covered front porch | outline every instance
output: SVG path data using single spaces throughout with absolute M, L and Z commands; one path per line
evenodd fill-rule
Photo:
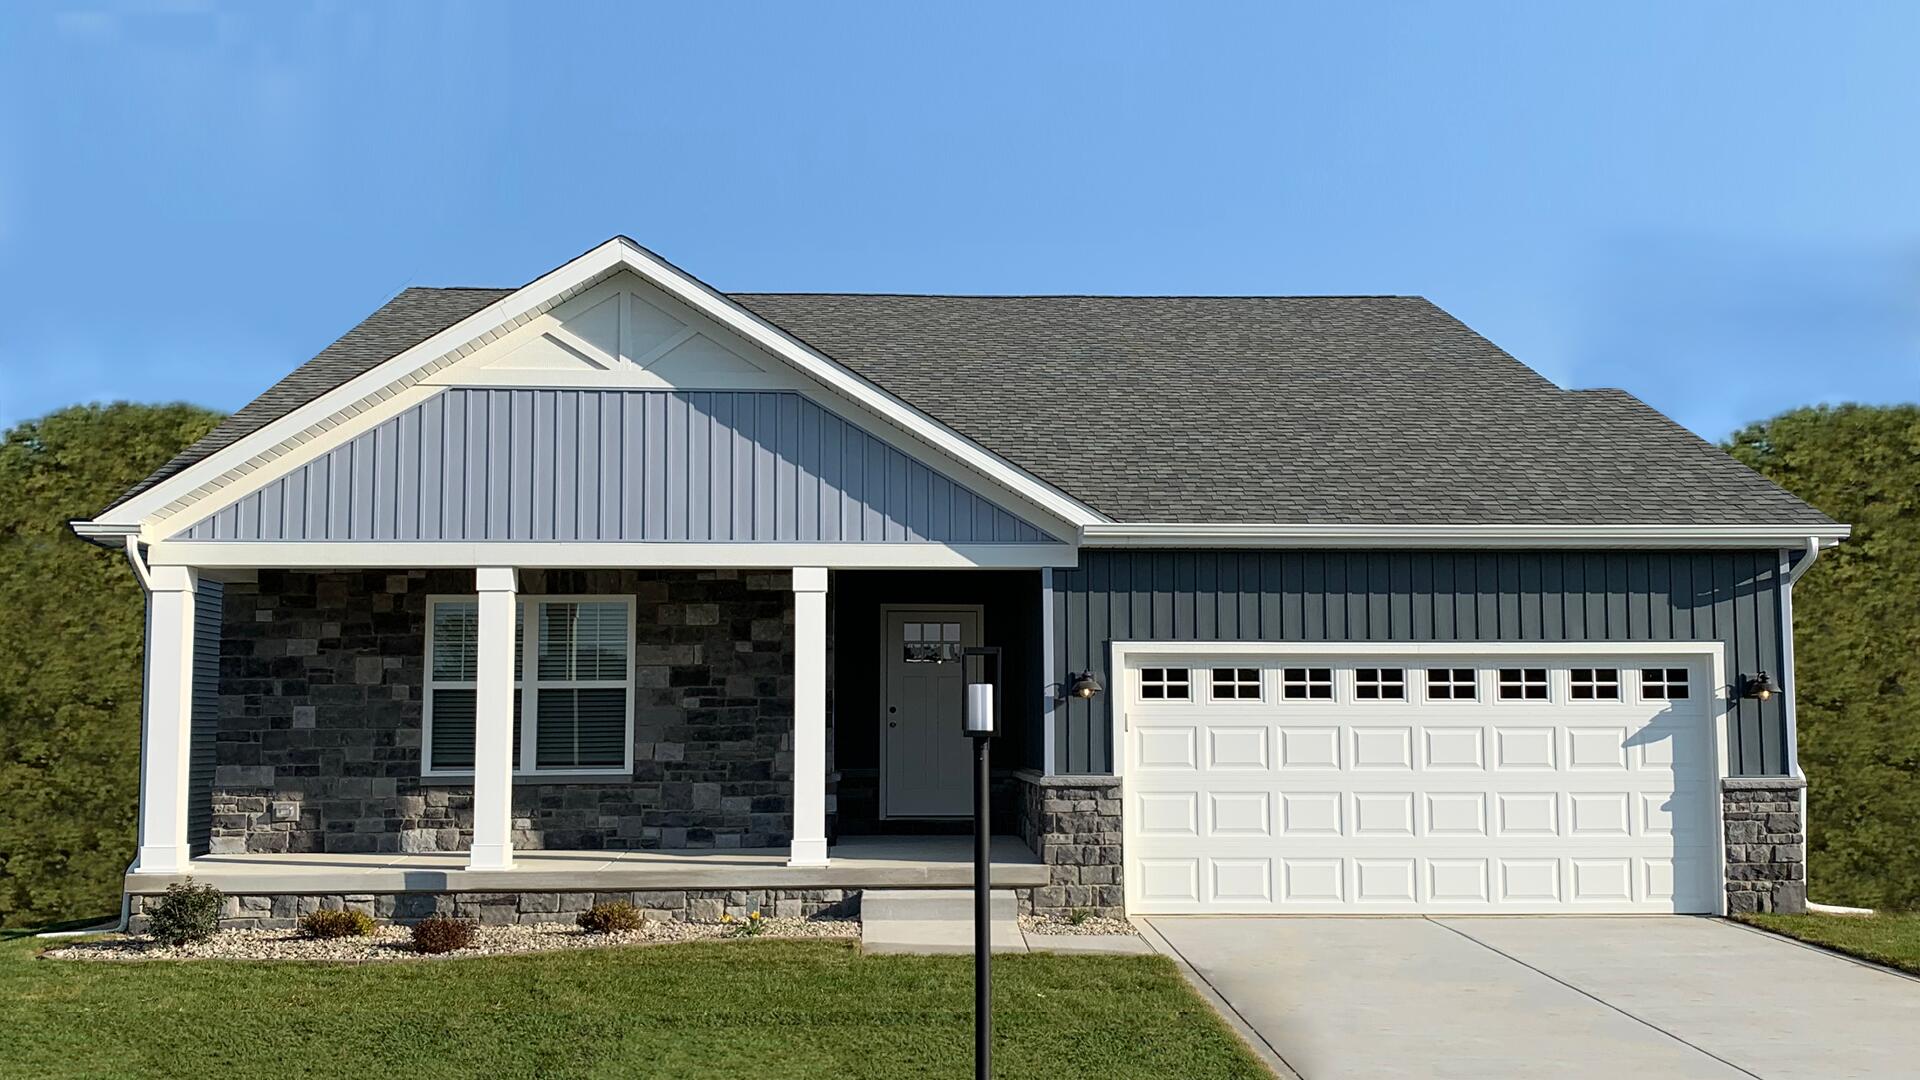
M 669 889 L 831 889 L 963 885 L 968 881 L 967 745 L 958 733 L 956 647 L 990 642 L 1009 649 L 1004 737 L 996 743 L 996 832 L 1028 834 L 1016 771 L 1040 764 L 1042 572 L 1036 570 L 778 569 L 265 569 L 153 566 L 139 855 L 126 880 L 130 894 L 152 893 L 189 876 L 237 895 Z M 1002 835 L 994 845 L 1004 887 L 1045 884 L 1045 869 L 1023 841 Z

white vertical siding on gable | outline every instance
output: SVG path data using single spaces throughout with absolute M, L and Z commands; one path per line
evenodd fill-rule
M 794 391 L 690 391 L 450 388 L 195 523 L 176 538 L 200 541 L 644 541 L 1037 543 L 1052 539 L 1039 529 Z

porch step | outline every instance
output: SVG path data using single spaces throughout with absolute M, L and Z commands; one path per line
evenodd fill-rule
M 973 891 L 953 889 L 867 889 L 861 895 L 862 949 L 879 953 L 946 953 L 971 952 L 974 944 Z M 1025 951 L 1025 942 L 1017 922 L 1017 899 L 1014 891 L 995 889 L 990 898 L 990 932 L 993 951 Z

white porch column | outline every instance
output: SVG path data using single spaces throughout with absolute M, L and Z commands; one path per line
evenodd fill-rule
M 194 624 L 198 571 L 180 566 L 156 566 L 149 569 L 142 724 L 137 853 L 134 872 L 165 874 L 186 872 L 189 855 L 187 831 Z
M 514 654 L 517 586 L 517 570 L 508 567 L 481 567 L 476 570 L 478 613 L 476 661 L 476 719 L 473 792 L 474 832 L 467 868 L 474 870 L 504 870 L 513 867 L 511 832 L 512 819 Z
M 822 867 L 829 865 L 825 833 L 827 600 L 828 570 L 818 567 L 795 567 L 792 572 L 795 608 L 795 653 L 793 763 L 793 830 L 789 866 Z

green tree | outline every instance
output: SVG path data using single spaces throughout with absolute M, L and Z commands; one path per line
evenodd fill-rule
M 131 858 L 135 828 L 144 600 L 123 555 L 79 541 L 66 529 L 68 520 L 91 516 L 217 422 L 219 415 L 190 405 L 118 405 L 70 407 L 22 424 L 0 436 L 0 925 L 24 925 L 117 910 L 120 877 Z
M 1795 606 L 1801 760 L 1809 779 L 1809 880 L 1811 896 L 1820 902 L 1906 909 L 1920 905 L 1920 723 L 1920 406 L 1800 408 L 1739 431 L 1726 447 L 1734 456 L 1855 531 L 1850 539 L 1824 555 L 1795 589 Z

